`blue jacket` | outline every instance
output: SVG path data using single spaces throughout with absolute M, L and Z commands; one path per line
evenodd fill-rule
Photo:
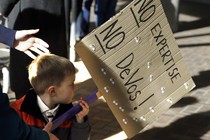
M 15 35 L 16 31 L 5 27 L 1 25 L 0 26 L 0 42 L 4 44 L 10 46 L 8 47 L 13 47 Z
M 28 126 L 23 121 L 19 116 L 16 111 L 9 107 L 9 103 L 8 96 L 0 91 L 0 132 L 1 132 L 0 136 L 0 140 L 49 140 L 49 137 L 47 133 L 40 129 Z

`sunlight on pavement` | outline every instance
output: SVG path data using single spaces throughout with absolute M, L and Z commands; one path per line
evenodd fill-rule
M 123 140 L 127 139 L 127 137 L 125 133 L 123 132 L 125 131 L 122 131 L 109 137 L 104 139 L 105 140 Z
M 89 73 L 87 69 L 82 61 L 78 61 L 80 62 L 73 62 L 74 66 L 78 69 L 78 71 L 76 75 L 75 85 L 76 84 L 77 84 L 85 81 L 89 79 L 91 79 L 91 75 Z

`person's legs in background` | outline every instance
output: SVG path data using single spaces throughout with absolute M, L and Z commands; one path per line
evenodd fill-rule
M 90 17 L 91 7 L 93 0 L 86 0 L 84 1 L 83 14 L 82 24 L 82 28 L 84 35 L 83 36 L 87 35 L 89 33 L 90 23 Z
M 95 0 L 94 13 L 95 11 L 95 26 L 97 27 L 99 26 L 108 20 L 113 16 L 115 15 L 115 10 L 117 2 L 117 0 Z M 93 0 L 84 0 L 84 3 L 82 12 L 79 16 L 77 22 L 77 34 L 79 34 L 79 40 L 85 36 L 90 32 L 90 20 L 91 6 L 93 2 Z
M 74 0 L 76 3 L 76 7 L 75 11 L 73 9 L 73 12 L 75 12 L 77 13 L 73 13 L 71 14 L 75 14 L 75 21 L 72 21 L 76 23 L 76 28 L 75 26 L 76 30 L 76 41 L 80 40 L 80 39 L 83 34 L 83 30 L 82 27 L 83 29 L 82 25 L 83 11 L 83 0 Z
M 94 9 L 95 13 L 95 26 L 98 27 L 105 22 L 105 14 L 107 11 L 106 7 L 107 7 L 108 0 L 95 0 L 95 5 Z
M 115 15 L 116 11 L 115 12 L 116 8 L 117 0 L 108 0 L 109 2 L 107 8 L 108 9 L 106 15 L 105 19 L 106 21 L 110 19 L 111 17 Z
M 77 40 L 80 40 L 81 39 L 89 33 L 90 29 L 90 17 L 91 7 L 93 0 L 84 0 L 84 5 L 81 6 L 83 6 L 81 11 L 77 19 Z
M 110 20 L 108 19 L 115 15 L 115 11 L 117 0 L 95 0 L 95 21 L 96 27 L 100 26 L 101 25 L 108 20 Z
M 2 86 L 0 82 L 0 94 L 2 91 Z

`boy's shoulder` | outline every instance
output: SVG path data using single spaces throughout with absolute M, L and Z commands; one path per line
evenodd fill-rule
M 23 97 L 17 100 L 10 103 L 10 106 L 17 111 L 19 111 L 21 107 L 21 105 L 23 102 L 25 98 L 25 96 L 23 96 Z

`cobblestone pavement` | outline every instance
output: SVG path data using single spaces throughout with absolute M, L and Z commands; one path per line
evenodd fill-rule
M 179 27 L 179 31 L 174 34 L 182 53 L 189 71 L 193 78 L 197 86 L 196 88 L 185 96 L 167 111 L 160 116 L 159 118 L 130 140 L 210 140 L 210 20 L 209 11 L 210 5 L 203 4 L 184 1 L 182 1 L 180 6 Z M 90 140 L 99 140 L 103 139 L 110 140 L 118 140 L 127 139 L 121 128 L 104 100 L 100 99 L 90 105 L 90 109 L 89 118 L 92 129 Z M 86 70 L 82 62 L 80 61 L 75 63 L 79 70 L 77 77 L 77 90 L 76 99 L 82 96 L 85 96 L 93 92 L 97 89 L 89 74 Z M 127 0 L 118 0 L 118 10 L 126 6 L 131 1 Z M 12 99 L 14 96 L 12 92 L 9 95 Z

